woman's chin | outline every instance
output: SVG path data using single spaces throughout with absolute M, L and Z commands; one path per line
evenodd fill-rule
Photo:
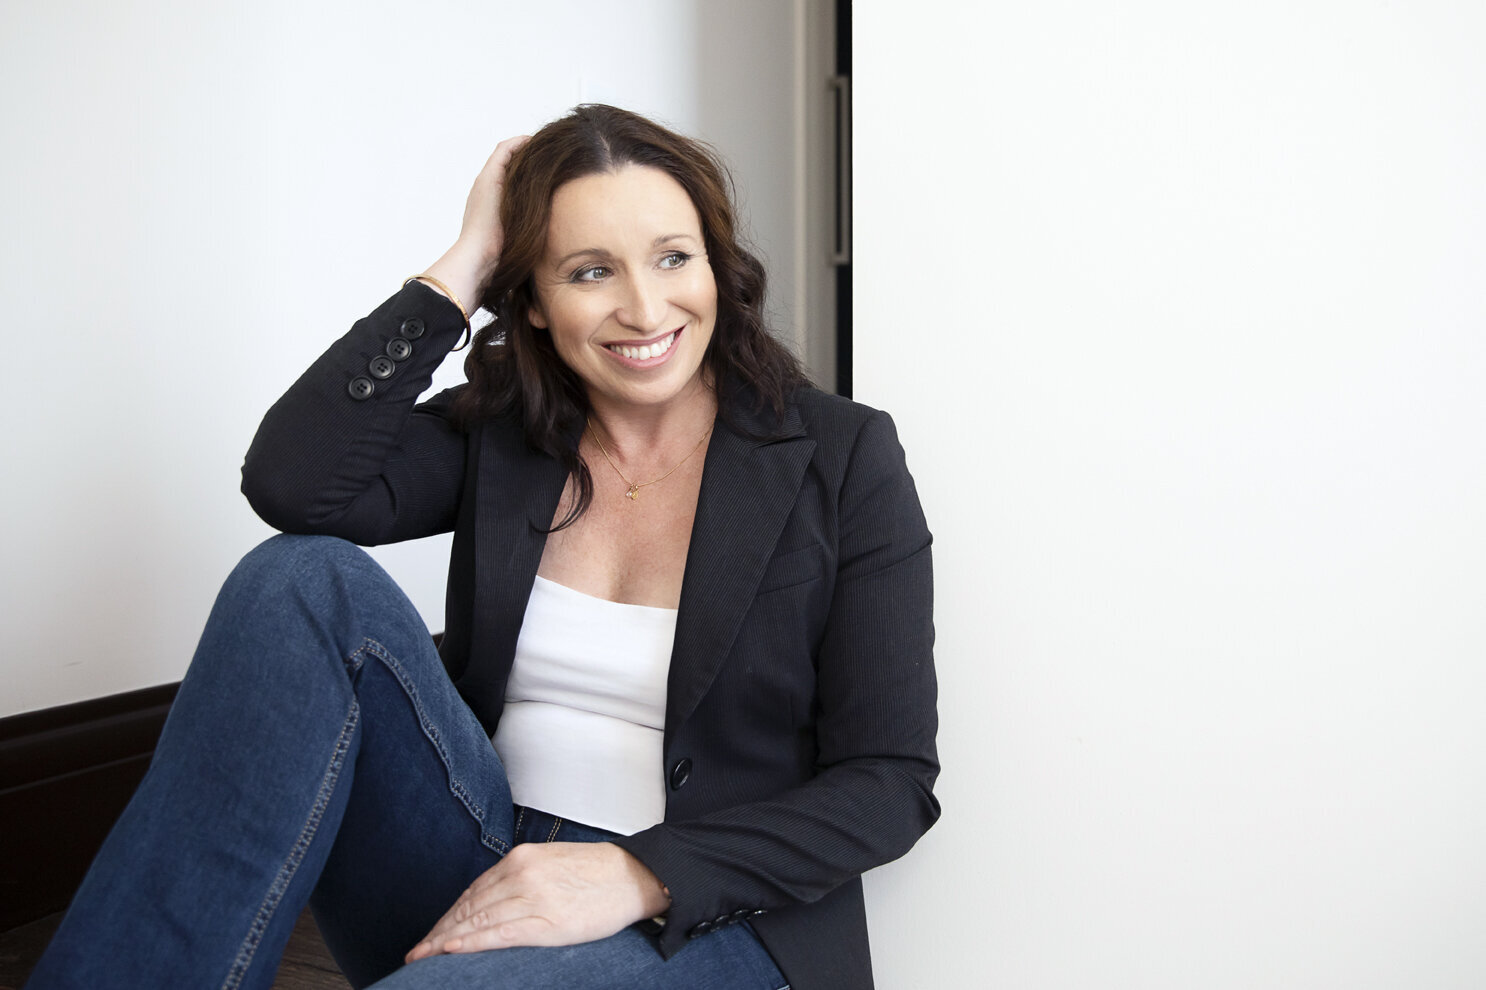
M 657 379 L 649 382 L 590 382 L 588 388 L 590 404 L 598 409 L 622 415 L 626 413 L 647 414 L 668 408 L 679 408 L 694 402 L 714 403 L 712 392 L 699 370 L 684 380 Z

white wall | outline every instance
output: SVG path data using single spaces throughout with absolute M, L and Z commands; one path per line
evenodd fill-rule
M 1486 287 L 1486 7 L 1474 2 L 1020 3 L 856 3 L 856 395 L 895 413 L 936 537 L 945 817 L 911 857 L 868 878 L 874 934 L 917 931 L 916 952 L 878 954 L 881 987 L 1132 988 L 1476 988 L 1486 981 Z
M 533 129 L 582 100 L 623 104 L 712 139 L 731 160 L 780 289 L 774 307 L 785 326 L 792 322 L 796 187 L 792 29 L 799 0 L 750 3 L 747 15 L 708 0 L 657 0 L 586 9 L 531 3 L 309 3 L 205 4 L 183 0 L 58 0 L 0 5 L 0 130 L 6 138 L 0 205 L 0 295 L 10 419 L 0 443 L 1 616 L 8 642 L 0 661 L 0 716 L 179 679 L 219 584 L 237 558 L 269 533 L 237 492 L 240 461 L 262 412 L 330 340 L 440 254 L 456 234 L 468 185 L 498 138 Z M 447 539 L 379 550 L 434 628 L 440 628 Z M 442 369 L 439 387 L 461 379 L 456 359 Z

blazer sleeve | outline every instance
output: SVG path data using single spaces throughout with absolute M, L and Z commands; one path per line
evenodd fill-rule
M 683 821 L 668 822 L 614 841 L 638 857 L 669 887 L 673 900 L 658 942 L 667 957 L 683 947 L 687 939 L 766 910 L 818 899 L 837 886 L 905 853 L 939 816 L 939 805 L 931 790 L 939 769 L 936 748 L 936 683 L 933 660 L 931 537 L 890 418 L 875 412 L 858 432 L 839 494 L 839 553 L 834 591 L 816 660 L 817 762 L 814 777 L 767 800 L 751 802 Z
M 334 535 L 368 546 L 452 530 L 462 485 L 467 437 L 452 427 L 445 415 L 455 390 L 447 391 L 418 406 L 415 401 L 430 385 L 433 374 L 465 327 L 458 309 L 446 298 L 420 282 L 411 282 L 354 326 L 311 365 L 266 414 L 247 453 L 242 470 L 242 491 L 262 520 L 283 532 Z

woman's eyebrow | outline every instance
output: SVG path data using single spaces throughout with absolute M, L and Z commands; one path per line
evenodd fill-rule
M 600 260 L 613 260 L 613 255 L 605 249 L 599 248 L 586 248 L 571 252 L 554 262 L 554 268 L 561 269 L 573 260 L 582 257 L 590 257 Z
M 590 257 L 600 260 L 613 261 L 614 255 L 606 249 L 594 247 L 576 250 L 561 257 L 554 262 L 554 268 L 561 269 L 575 259 L 582 257 Z M 652 242 L 652 247 L 659 247 L 674 241 L 681 240 L 698 241 L 695 235 L 677 232 L 658 236 Z

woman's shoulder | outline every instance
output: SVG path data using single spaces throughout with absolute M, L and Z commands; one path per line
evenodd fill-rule
M 829 474 L 844 473 L 849 469 L 894 470 L 902 467 L 906 459 L 890 414 L 867 404 L 807 386 L 799 388 L 791 397 L 791 404 L 798 413 L 804 435 L 817 443 L 814 458 L 817 466 Z
M 890 414 L 870 405 L 832 393 L 825 392 L 813 386 L 802 386 L 791 395 L 790 404 L 798 411 L 805 433 L 817 442 L 844 440 L 849 443 L 857 442 L 866 434 L 870 438 L 884 433 L 896 436 Z
M 815 442 L 811 470 L 824 487 L 833 494 L 843 519 L 856 519 L 856 524 L 872 531 L 872 541 L 918 547 L 930 539 L 907 458 L 890 415 L 870 405 L 813 388 L 801 388 L 791 399 L 806 437 Z
M 861 420 L 881 412 L 872 406 L 837 394 L 824 391 L 814 385 L 802 384 L 790 393 L 790 401 L 799 408 L 803 417 L 819 416 L 842 421 Z

